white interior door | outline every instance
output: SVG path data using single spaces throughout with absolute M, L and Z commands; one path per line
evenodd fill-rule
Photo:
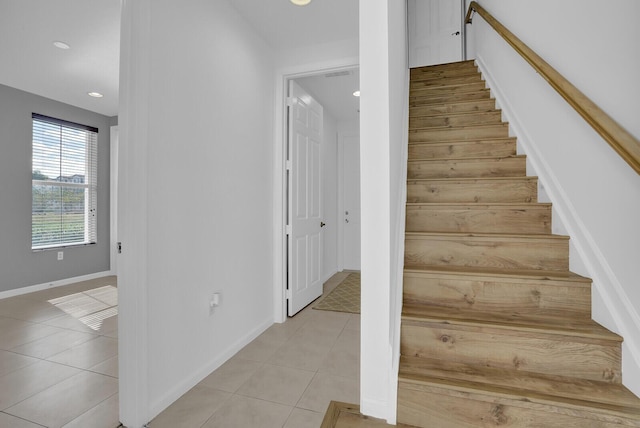
M 409 36 L 409 64 L 411 68 L 416 67 L 460 61 L 463 59 L 463 23 L 464 0 L 407 0 Z
M 351 270 L 360 270 L 361 244 L 360 207 L 360 160 L 359 155 L 360 151 L 359 136 L 343 136 L 342 141 L 343 161 L 342 165 L 343 169 L 343 224 L 343 263 L 344 269 Z
M 320 168 L 323 125 L 323 107 L 294 81 L 290 81 L 289 91 L 288 136 L 288 161 L 289 173 L 288 220 L 289 224 L 288 247 L 288 279 L 287 283 L 288 315 L 292 316 L 322 294 L 322 256 L 323 252 L 322 215 L 322 201 Z

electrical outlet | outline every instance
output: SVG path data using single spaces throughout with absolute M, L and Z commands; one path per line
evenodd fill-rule
M 64 259 L 64 252 L 62 251 L 58 251 L 57 256 L 57 260 L 60 261 Z
M 219 306 L 221 302 L 221 293 L 217 292 L 211 296 L 211 297 L 209 301 L 209 314 L 210 316 L 214 314 L 215 310 L 215 308 Z

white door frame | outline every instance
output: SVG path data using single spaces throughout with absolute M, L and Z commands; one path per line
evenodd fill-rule
M 111 275 L 117 275 L 117 230 L 118 184 L 118 163 L 119 141 L 119 130 L 117 125 L 115 125 L 110 127 L 110 271 Z
M 274 295 L 274 322 L 283 323 L 287 318 L 286 292 L 287 280 L 287 246 L 286 227 L 287 205 L 287 186 L 285 162 L 287 139 L 287 100 L 289 81 L 299 78 L 360 67 L 358 57 L 337 60 L 286 68 L 276 71 L 276 82 L 274 142 L 274 165 L 273 186 L 274 192 L 273 241 L 274 267 L 273 273 Z

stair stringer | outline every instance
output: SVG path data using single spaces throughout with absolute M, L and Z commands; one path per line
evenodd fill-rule
M 504 121 L 508 122 L 511 136 L 517 136 L 518 154 L 527 154 L 527 175 L 539 177 L 539 202 L 549 202 L 553 203 L 552 232 L 558 234 L 570 235 L 570 271 L 589 277 L 593 280 L 592 295 L 592 317 L 595 321 L 625 338 L 622 346 L 623 384 L 640 397 L 640 316 L 631 304 L 631 300 L 626 293 L 619 280 L 582 220 L 578 210 L 574 207 L 549 164 L 537 148 L 534 140 L 492 73 L 479 54 L 476 59 L 476 63 L 492 94 L 496 101 L 496 108 L 501 108 Z

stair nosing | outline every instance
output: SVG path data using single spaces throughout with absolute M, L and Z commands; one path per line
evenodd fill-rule
M 471 144 L 485 142 L 516 142 L 518 137 L 479 137 L 479 138 L 467 140 L 449 140 L 429 142 L 422 142 L 424 141 L 416 142 L 409 142 L 408 146 L 431 145 L 440 145 L 463 144 Z
M 412 178 L 407 180 L 407 182 L 426 182 L 433 181 L 442 182 L 461 181 L 465 182 L 478 181 L 510 181 L 514 180 L 525 181 L 537 181 L 539 177 L 531 176 L 518 176 L 514 177 L 487 177 L 465 178 Z
M 484 100 L 464 100 L 458 101 L 444 102 L 439 105 L 445 106 L 450 105 L 472 104 L 480 102 L 491 102 L 491 101 L 495 102 L 495 99 L 491 98 Z M 410 105 L 409 110 L 414 109 L 422 108 L 424 106 L 411 106 Z M 430 104 L 432 106 L 436 104 Z
M 405 304 L 403 301 L 403 310 L 401 315 L 401 319 L 403 323 L 407 321 L 418 323 L 433 323 L 451 327 L 458 327 L 491 328 L 497 330 L 522 332 L 547 335 L 557 337 L 570 337 L 577 341 L 589 341 L 594 340 L 616 344 L 620 344 L 623 340 L 621 336 L 606 329 L 591 319 L 585 320 L 590 322 L 589 324 L 602 328 L 600 332 L 582 330 L 559 324 L 560 323 L 534 324 L 530 323 L 525 320 L 501 320 L 494 321 L 473 317 L 474 313 L 471 311 L 462 311 L 462 316 L 439 314 L 432 315 L 424 314 L 417 314 L 405 313 L 404 308 L 406 306 L 410 308 L 420 306 L 420 304 Z M 582 324 L 586 327 L 588 323 Z
M 552 203 L 541 202 L 531 203 L 507 202 L 499 202 L 491 203 L 493 202 L 483 203 L 461 202 L 407 202 L 406 207 L 417 207 L 421 206 L 437 208 L 440 207 L 450 207 L 461 206 L 477 208 L 485 207 L 506 208 L 513 208 L 520 207 L 528 209 L 539 207 L 549 208 L 552 207 Z
M 441 162 L 460 161 L 465 162 L 476 161 L 480 162 L 490 160 L 515 159 L 526 159 L 528 155 L 516 154 L 517 155 L 497 156 L 479 156 L 463 158 L 428 158 L 408 159 L 407 162 Z
M 507 233 L 459 232 L 405 232 L 405 237 L 410 236 L 430 236 L 460 238 L 468 238 L 472 237 L 481 238 L 506 238 L 529 239 L 547 239 L 563 241 L 571 239 L 566 235 L 560 235 L 551 233 L 549 234 L 517 234 Z
M 429 118 L 437 118 L 441 117 L 442 118 L 459 117 L 475 115 L 484 114 L 493 114 L 498 113 L 502 114 L 502 109 L 498 109 L 494 108 L 495 109 L 483 110 L 465 111 L 461 112 L 443 113 L 424 115 L 409 115 L 409 119 L 424 118 L 422 117 Z
M 451 130 L 485 128 L 494 127 L 499 126 L 503 128 L 505 127 L 509 128 L 509 122 L 501 121 L 494 123 L 487 123 L 477 124 L 458 126 L 444 126 L 422 127 L 411 127 L 409 130 L 409 136 L 411 136 L 411 133 L 417 133 L 425 131 Z
M 403 273 L 414 274 L 439 275 L 448 275 L 495 277 L 517 278 L 526 280 L 545 281 L 543 280 L 570 282 L 579 282 L 591 285 L 592 279 L 580 275 L 570 271 L 535 270 L 529 269 L 507 269 L 455 266 L 456 267 L 435 265 L 433 266 L 407 266 L 403 268 Z

